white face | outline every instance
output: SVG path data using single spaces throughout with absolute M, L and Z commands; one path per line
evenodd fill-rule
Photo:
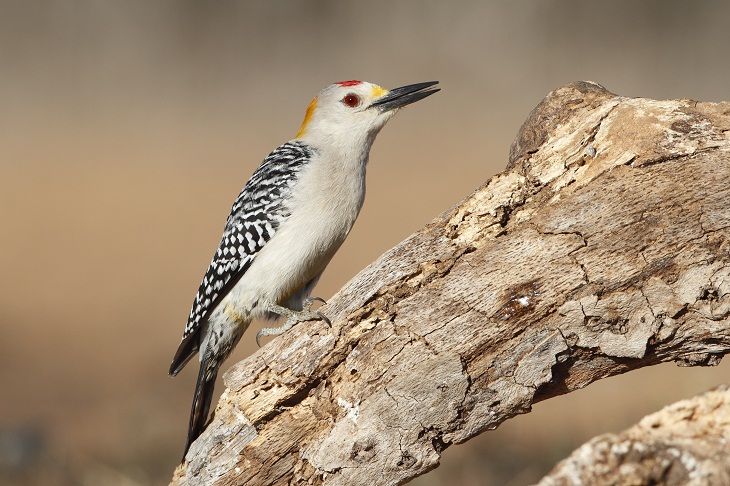
M 333 84 L 323 89 L 312 101 L 306 113 L 305 118 L 297 138 L 339 138 L 338 135 L 344 135 L 373 137 L 395 113 L 397 109 L 384 110 L 377 106 L 373 106 L 373 103 L 387 95 L 389 91 L 377 85 L 371 83 L 358 81 L 348 81 Z

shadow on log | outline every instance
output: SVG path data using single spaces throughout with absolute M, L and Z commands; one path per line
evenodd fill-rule
M 579 81 L 552 92 L 532 111 L 511 148 L 508 168 L 464 200 L 378 259 L 338 292 L 323 309 L 333 323 L 331 329 L 321 322 L 302 323 L 226 372 L 224 391 L 211 423 L 175 473 L 172 484 L 400 484 L 437 466 L 442 451 L 531 409 L 532 404 L 585 386 L 598 379 L 670 360 L 687 366 L 716 364 L 730 349 L 730 104 L 684 100 L 658 101 L 620 97 L 593 83 Z

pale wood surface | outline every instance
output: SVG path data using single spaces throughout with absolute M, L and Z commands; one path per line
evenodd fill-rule
M 323 322 L 302 323 L 225 373 L 226 386 L 213 420 L 174 475 L 172 485 L 295 484 L 369 485 L 402 483 L 437 466 L 442 449 L 490 429 L 516 414 L 528 412 L 533 403 L 580 388 L 598 379 L 661 362 L 674 361 L 683 365 L 713 365 L 730 349 L 730 209 L 730 104 L 622 98 L 593 83 L 579 82 L 554 91 L 530 114 L 512 147 L 507 169 L 362 271 L 322 308 L 334 324 L 330 330 Z

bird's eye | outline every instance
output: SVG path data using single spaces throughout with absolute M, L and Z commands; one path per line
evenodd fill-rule
M 343 98 L 342 102 L 348 106 L 351 107 L 355 107 L 359 105 L 360 103 L 360 99 L 357 95 L 353 94 L 348 94 Z

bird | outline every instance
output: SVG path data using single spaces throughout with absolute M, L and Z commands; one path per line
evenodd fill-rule
M 314 302 L 323 300 L 309 296 L 326 267 L 349 233 L 363 205 L 366 186 L 365 179 L 370 150 L 376 136 L 390 118 L 401 108 L 436 93 L 438 81 L 413 84 L 389 90 L 365 81 L 352 80 L 331 84 L 319 92 L 309 105 L 296 137 L 271 152 L 252 175 L 235 201 L 225 224 L 223 236 L 196 294 L 182 338 L 169 370 L 171 376 L 177 375 L 197 352 L 200 364 L 183 457 L 183 463 L 191 445 L 206 428 L 216 378 L 220 368 L 253 320 L 287 318 L 281 327 L 262 329 L 256 336 L 257 344 L 261 336 L 281 334 L 300 321 L 319 320 L 329 321 L 323 313 L 310 309 Z

